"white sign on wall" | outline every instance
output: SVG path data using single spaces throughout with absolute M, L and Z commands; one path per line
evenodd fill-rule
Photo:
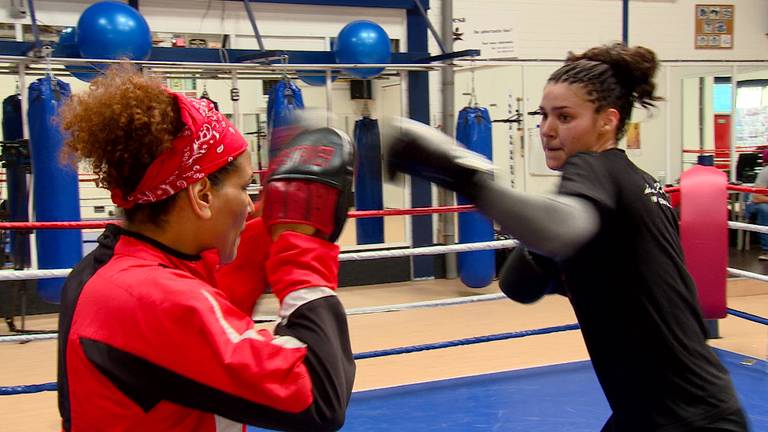
M 458 13 L 453 19 L 454 25 L 453 37 L 454 51 L 469 49 L 481 49 L 480 59 L 510 59 L 518 57 L 519 44 L 517 20 L 507 14 L 497 16 L 479 11 L 467 11 Z
M 736 133 L 736 145 L 741 146 L 761 146 L 766 144 L 768 133 L 768 107 L 765 106 L 756 108 L 740 108 L 736 110 L 736 119 L 735 123 Z
M 527 149 L 528 171 L 531 175 L 550 176 L 559 176 L 560 172 L 548 168 L 546 164 L 546 157 L 542 145 L 539 127 L 528 127 L 527 130 L 526 137 Z

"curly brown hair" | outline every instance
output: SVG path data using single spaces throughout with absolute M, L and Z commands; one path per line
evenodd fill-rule
M 59 123 L 66 137 L 62 151 L 62 160 L 74 164 L 86 159 L 97 178 L 96 185 L 110 190 L 117 189 L 126 197 L 135 190 L 153 160 L 171 145 L 172 140 L 183 129 L 178 106 L 159 80 L 146 77 L 127 64 L 119 64 L 107 70 L 105 74 L 92 82 L 88 92 L 72 96 L 62 107 L 59 113 Z M 164 200 L 154 204 L 138 205 L 124 213 L 129 221 L 140 215 L 147 216 L 148 221 L 156 221 L 165 213 L 171 200 Z

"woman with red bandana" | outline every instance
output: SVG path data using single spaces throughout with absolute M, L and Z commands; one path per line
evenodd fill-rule
M 64 285 L 60 323 L 58 371 L 59 405 L 64 431 L 242 431 L 246 424 L 284 430 L 337 430 L 343 423 L 355 372 L 345 313 L 335 294 L 338 270 L 338 247 L 334 243 L 345 220 L 353 166 L 353 145 L 343 133 L 330 128 L 306 129 L 280 145 L 283 153 L 270 167 L 270 176 L 264 188 L 264 217 L 248 220 L 254 209 L 246 190 L 253 176 L 246 140 L 209 101 L 186 98 L 123 66 L 94 81 L 89 92 L 73 97 L 61 110 L 61 127 L 68 135 L 63 156 L 73 161 L 87 161 L 124 215 L 122 225 L 109 225 L 99 239 L 99 246 L 76 266 Z M 281 321 L 273 333 L 255 329 L 250 313 L 267 285 L 279 299 Z M 310 205 L 308 198 L 323 195 L 322 206 Z

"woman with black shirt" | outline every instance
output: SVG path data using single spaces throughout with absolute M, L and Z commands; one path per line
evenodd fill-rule
M 593 48 L 580 55 L 571 53 L 564 64 L 549 77 L 539 108 L 541 116 L 540 132 L 548 168 L 563 172 L 558 194 L 547 196 L 519 193 L 493 183 L 491 163 L 480 156 L 454 145 L 451 139 L 422 125 L 402 119 L 391 124 L 387 139 L 387 165 L 390 169 L 420 176 L 464 195 L 522 244 L 511 253 L 500 275 L 500 288 L 511 299 L 528 304 L 551 292 L 568 296 L 577 316 L 596 373 L 613 412 L 602 431 L 747 431 L 747 422 L 727 372 L 706 343 L 705 327 L 698 304 L 695 286 L 686 269 L 679 240 L 677 219 L 659 182 L 633 164 L 617 145 L 624 134 L 633 106 L 652 107 L 657 100 L 653 78 L 659 64 L 653 51 L 616 44 Z

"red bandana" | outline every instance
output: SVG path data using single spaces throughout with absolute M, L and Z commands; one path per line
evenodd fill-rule
M 111 189 L 111 199 L 119 207 L 128 209 L 135 205 L 156 202 L 168 197 L 209 175 L 233 160 L 246 150 L 247 144 L 243 136 L 235 129 L 227 118 L 217 111 L 209 100 L 188 98 L 180 94 L 168 92 L 176 101 L 179 107 L 182 121 L 187 127 L 173 140 L 170 148 L 159 155 L 151 164 L 135 191 L 126 197 L 117 189 Z

